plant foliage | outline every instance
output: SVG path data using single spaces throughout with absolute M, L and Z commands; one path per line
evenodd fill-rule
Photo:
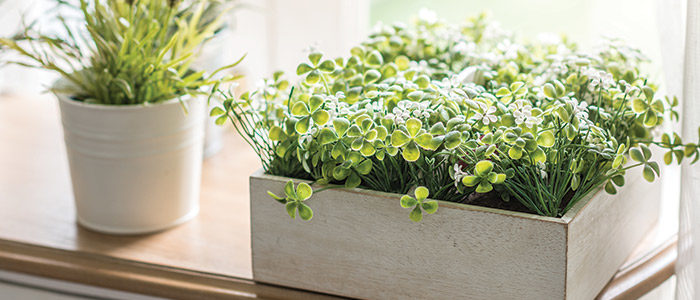
M 640 52 L 615 40 L 608 40 L 592 54 L 583 52 L 565 38 L 520 43 L 510 34 L 480 15 L 461 25 L 448 24 L 426 13 L 412 25 L 378 26 L 365 42 L 352 49 L 349 56 L 331 59 L 314 50 L 297 68 L 298 82 L 292 85 L 278 72 L 258 90 L 238 98 L 224 91 L 227 100 L 211 112 L 224 122 L 228 117 L 260 156 L 266 171 L 271 174 L 312 180 L 321 185 L 335 184 L 405 194 L 415 188 L 415 197 L 402 196 L 400 206 L 413 209 L 409 217 L 415 221 L 422 219 L 422 211 L 433 213 L 438 204 L 426 200 L 429 191 L 433 199 L 467 203 L 473 197 L 487 197 L 493 201 L 517 201 L 529 211 L 544 216 L 559 217 L 588 194 L 600 187 L 613 194 L 624 184 L 624 175 L 631 168 L 640 167 L 649 182 L 659 175 L 659 165 L 651 159 L 650 144 L 667 149 L 664 162 L 686 158 L 697 160 L 699 155 L 697 143 L 684 143 L 677 134 L 661 136 L 661 140 L 654 140 L 652 133 L 666 118 L 677 119 L 677 99 L 656 97 L 656 88 L 639 69 L 645 60 Z
M 185 95 L 205 93 L 205 88 L 217 86 L 222 82 L 237 79 L 230 75 L 217 78 L 217 74 L 234 66 L 239 62 L 223 67 L 209 74 L 204 71 L 193 70 L 191 65 L 202 45 L 213 36 L 222 26 L 223 19 L 229 9 L 225 2 L 208 0 L 190 2 L 154 0 L 81 0 L 77 5 L 62 1 L 63 5 L 79 10 L 81 18 L 78 25 L 70 18 L 59 14 L 58 19 L 64 28 L 62 35 L 48 35 L 37 32 L 32 26 L 27 26 L 21 36 L 10 39 L 0 39 L 0 45 L 14 50 L 24 58 L 18 64 L 50 70 L 59 73 L 66 81 L 53 87 L 54 91 L 71 95 L 74 99 L 91 103 L 124 105 L 162 102 Z

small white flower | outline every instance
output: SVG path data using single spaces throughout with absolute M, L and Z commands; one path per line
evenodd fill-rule
M 546 165 L 542 162 L 538 162 L 537 165 L 538 168 L 540 173 L 540 177 L 543 179 L 547 179 L 548 175 L 546 171 Z
M 609 73 L 605 71 L 587 67 L 582 68 L 582 73 L 590 79 L 589 86 L 590 89 L 594 89 L 595 87 L 599 86 L 604 89 L 606 89 L 616 84 L 615 83 L 613 76 Z
M 525 124 L 528 128 L 532 128 L 535 125 L 540 124 L 543 120 L 540 118 L 532 116 L 532 107 L 530 103 L 526 100 L 522 99 L 518 99 L 509 105 L 508 107 L 512 112 L 514 118 L 517 125 Z
M 468 173 L 464 172 L 461 167 L 460 164 L 457 163 L 453 166 L 454 172 L 455 187 L 459 187 L 459 184 L 461 184 L 461 181 L 464 176 L 468 175 Z
M 489 106 L 481 102 L 477 102 L 483 113 L 481 113 L 477 112 L 474 117 L 478 120 L 483 122 L 483 124 L 488 126 L 489 124 L 497 121 L 498 120 L 494 113 L 498 110 L 495 106 Z

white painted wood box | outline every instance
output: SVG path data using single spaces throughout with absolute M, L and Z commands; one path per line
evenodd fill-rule
M 252 232 L 253 277 L 256 281 L 357 298 L 384 299 L 593 299 L 657 221 L 659 205 L 659 184 L 645 182 L 636 169 L 629 172 L 626 185 L 613 196 L 600 191 L 577 204 L 562 219 L 440 201 L 438 211 L 432 215 L 425 215 L 421 222 L 415 223 L 408 218 L 409 210 L 399 206 L 400 195 L 359 189 L 331 189 L 316 193 L 307 202 L 314 211 L 314 218 L 308 222 L 289 218 L 283 206 L 266 194 L 268 190 L 280 195 L 288 178 L 266 175 L 260 170 L 250 177 Z

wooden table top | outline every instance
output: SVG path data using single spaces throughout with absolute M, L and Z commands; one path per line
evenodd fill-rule
M 204 161 L 202 174 L 201 211 L 195 219 L 175 228 L 154 234 L 138 236 L 111 236 L 90 231 L 79 226 L 75 220 L 75 211 L 57 104 L 50 94 L 34 99 L 0 96 L 0 268 L 19 272 L 122 290 L 167 297 L 205 298 L 235 296 L 245 298 L 327 298 L 327 296 L 253 283 L 252 278 L 250 236 L 248 175 L 260 167 L 259 160 L 240 137 L 231 132 L 225 133 L 225 145 L 222 151 Z

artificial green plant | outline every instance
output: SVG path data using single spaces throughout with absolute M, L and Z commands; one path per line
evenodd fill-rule
M 58 15 L 57 19 L 63 26 L 64 31 L 54 34 L 45 34 L 37 31 L 35 26 L 27 26 L 22 34 L 13 38 L 0 39 L 0 45 L 15 51 L 22 58 L 14 62 L 22 65 L 50 70 L 59 74 L 65 79 L 51 88 L 54 92 L 67 94 L 76 100 L 92 103 L 118 105 L 156 103 L 187 95 L 207 93 L 207 89 L 238 78 L 232 75 L 219 76 L 221 72 L 235 66 L 239 61 L 210 73 L 194 70 L 192 64 L 200 49 L 221 27 L 230 7 L 226 1 L 208 0 L 203 1 L 155 0 L 81 0 L 77 3 L 60 0 L 61 6 L 80 12 L 79 19 Z
M 312 181 L 319 185 L 354 187 L 404 194 L 415 190 L 416 198 L 403 195 L 399 204 L 411 210 L 410 219 L 420 221 L 423 212 L 432 213 L 438 208 L 424 201 L 429 192 L 433 199 L 466 203 L 475 198 L 488 198 L 491 202 L 518 201 L 528 212 L 558 218 L 588 194 L 602 186 L 608 193 L 615 194 L 629 168 L 640 167 L 646 180 L 653 181 L 659 174 L 659 166 L 651 157 L 650 144 L 666 149 L 665 162 L 699 157 L 697 143 L 684 143 L 677 134 L 663 134 L 658 141 L 654 134 L 665 119 L 677 120 L 677 99 L 660 97 L 656 93 L 657 88 L 639 68 L 646 60 L 639 51 L 614 40 L 606 40 L 601 48 L 589 53 L 583 52 L 565 38 L 519 43 L 515 37 L 480 15 L 461 25 L 452 25 L 439 20 L 419 19 L 412 25 L 379 26 L 364 43 L 353 48 L 349 56 L 332 59 L 315 50 L 297 68 L 298 82 L 290 84 L 279 71 L 258 90 L 238 98 L 227 92 L 221 92 L 228 99 L 212 111 L 222 124 L 228 118 L 258 154 L 267 173 Z M 288 207 L 297 207 L 300 200 L 288 194 L 286 198 L 273 196 Z M 304 201 L 312 196 L 310 191 L 303 194 Z M 291 181 L 285 190 L 294 188 Z

